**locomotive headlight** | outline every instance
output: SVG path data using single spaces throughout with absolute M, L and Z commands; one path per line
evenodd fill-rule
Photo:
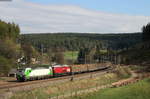
M 70 72 L 70 68 L 67 68 L 67 72 Z

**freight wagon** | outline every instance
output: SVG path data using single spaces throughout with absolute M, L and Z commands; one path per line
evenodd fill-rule
M 87 64 L 75 65 L 71 65 L 71 69 L 72 73 L 76 74 L 79 73 L 89 72 L 99 70 L 105 69 L 109 67 L 111 65 L 107 63 L 102 63 L 104 64 Z

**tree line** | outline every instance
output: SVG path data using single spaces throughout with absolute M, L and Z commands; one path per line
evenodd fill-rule
M 50 33 L 44 34 L 44 33 L 42 34 L 22 34 L 20 38 L 20 42 L 30 42 L 36 49 L 40 50 L 42 44 L 44 47 L 44 52 L 48 52 L 46 51 L 50 48 L 55 48 L 59 46 L 60 47 L 66 50 L 73 51 L 78 51 L 83 48 L 92 48 L 96 46 L 98 46 L 104 49 L 108 48 L 113 49 L 123 49 L 128 48 L 136 44 L 137 43 L 141 42 L 142 38 L 142 33 L 138 33 L 120 34 L 96 34 L 78 33 L 58 33 L 48 34 Z

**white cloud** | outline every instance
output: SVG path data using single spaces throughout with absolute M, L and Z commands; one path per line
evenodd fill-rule
M 28 2 L 24 0 L 14 0 L 11 2 L 0 2 L 0 19 L 7 21 L 13 21 L 18 24 L 20 25 L 22 34 L 23 33 L 27 33 L 56 32 L 87 32 L 104 33 L 108 33 L 113 32 L 111 33 L 120 32 L 136 32 L 141 31 L 141 27 L 146 24 L 150 21 L 150 16 L 142 16 L 126 15 L 118 14 L 108 13 L 86 9 L 77 6 L 69 5 L 45 5 Z

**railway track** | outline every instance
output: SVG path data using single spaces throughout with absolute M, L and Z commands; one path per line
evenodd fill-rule
M 111 68 L 106 68 L 106 69 L 94 71 L 85 73 L 70 75 L 60 77 L 47 79 L 42 80 L 38 80 L 25 82 L 16 82 L 18 81 L 11 83 L 1 84 L 0 86 L 0 90 L 4 90 L 11 91 L 16 92 L 14 91 L 24 90 L 33 89 L 39 87 L 43 87 L 47 86 L 51 84 L 54 84 L 63 82 L 67 81 L 76 80 L 83 79 L 96 76 L 97 75 L 101 75 L 107 73 L 110 69 Z

